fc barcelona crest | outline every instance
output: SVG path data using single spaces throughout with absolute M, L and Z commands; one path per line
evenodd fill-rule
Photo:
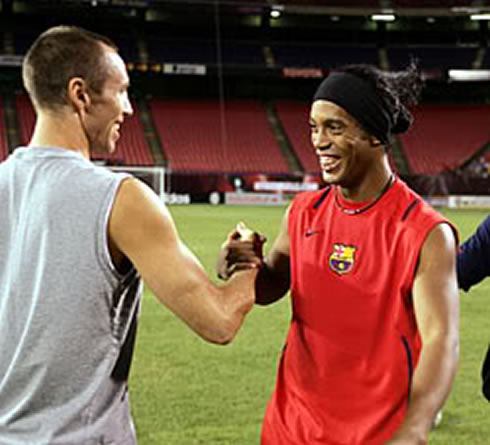
M 355 261 L 355 253 L 357 248 L 354 246 L 349 246 L 341 244 L 333 244 L 333 251 L 329 258 L 329 264 L 331 269 L 335 272 L 341 275 L 348 273 L 353 269 Z

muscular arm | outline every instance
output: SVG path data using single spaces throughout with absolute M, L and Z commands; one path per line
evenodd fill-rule
M 283 218 L 279 234 L 270 250 L 265 258 L 264 265 L 260 270 L 257 276 L 256 283 L 256 303 L 262 305 L 268 305 L 278 300 L 284 296 L 290 287 L 289 241 L 288 228 L 288 218 L 290 209 L 289 206 Z
M 257 271 L 253 269 L 236 273 L 225 285 L 217 286 L 210 281 L 200 263 L 179 238 L 176 228 L 169 212 L 159 199 L 149 188 L 139 181 L 131 178 L 122 183 L 116 197 L 109 223 L 109 235 L 112 245 L 132 261 L 142 278 L 158 299 L 162 303 L 178 316 L 194 331 L 208 341 L 224 344 L 232 340 L 242 323 L 245 316 L 252 307 L 254 302 L 253 284 Z
M 409 407 L 404 423 L 393 439 L 387 443 L 394 445 L 425 444 L 435 415 L 442 406 L 450 390 L 457 366 L 459 351 L 458 326 L 459 322 L 459 309 L 457 284 L 455 268 L 456 248 L 455 238 L 450 227 L 445 223 L 434 228 L 423 245 L 415 279 L 413 293 L 415 312 L 423 344 L 420 358 L 413 379 Z

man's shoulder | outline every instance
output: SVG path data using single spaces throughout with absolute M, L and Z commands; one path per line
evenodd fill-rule
M 128 177 L 133 177 L 128 173 L 112 171 L 108 166 L 100 164 L 96 164 L 82 157 L 72 156 L 69 155 L 64 158 L 67 162 L 67 166 L 66 170 L 75 176 L 78 176 L 86 182 L 90 183 L 93 182 L 96 187 L 98 182 L 111 183 L 115 181 L 119 181 Z
M 423 218 L 430 218 L 445 219 L 445 217 L 436 209 L 426 202 L 424 198 L 411 188 L 402 180 L 398 179 L 397 184 L 397 191 L 396 202 L 401 209 L 403 214 L 402 220 L 407 221 L 411 221 Z
M 410 231 L 419 235 L 425 233 L 431 232 L 434 228 L 440 224 L 445 223 L 449 225 L 458 239 L 458 232 L 455 226 L 441 213 L 435 208 L 425 201 L 426 200 L 402 181 L 399 181 L 399 189 L 396 201 L 399 210 L 395 212 L 397 219 L 401 226 Z

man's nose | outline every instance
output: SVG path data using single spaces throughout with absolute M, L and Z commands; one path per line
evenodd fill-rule
M 320 155 L 325 151 L 331 148 L 332 144 L 331 142 L 327 143 L 324 143 L 319 145 L 315 145 L 315 151 L 317 155 Z
M 133 108 L 130 101 L 128 96 L 126 96 L 123 101 L 123 112 L 126 116 L 130 116 L 133 115 Z
M 324 150 L 330 148 L 331 144 L 330 140 L 327 133 L 328 133 L 326 129 L 321 129 L 312 136 L 312 143 L 316 150 Z

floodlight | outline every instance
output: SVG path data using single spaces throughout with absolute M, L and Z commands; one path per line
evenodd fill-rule
M 396 16 L 393 14 L 373 14 L 372 13 L 371 18 L 373 21 L 377 21 L 392 22 L 396 20 Z
M 270 16 L 275 19 L 279 18 L 281 15 L 281 11 L 277 9 L 272 9 L 270 12 Z
M 477 21 L 490 20 L 490 13 L 477 13 L 479 14 L 474 14 L 470 15 L 470 19 L 473 20 Z
M 454 81 L 490 81 L 490 70 L 464 70 L 452 69 L 448 71 L 449 80 Z

